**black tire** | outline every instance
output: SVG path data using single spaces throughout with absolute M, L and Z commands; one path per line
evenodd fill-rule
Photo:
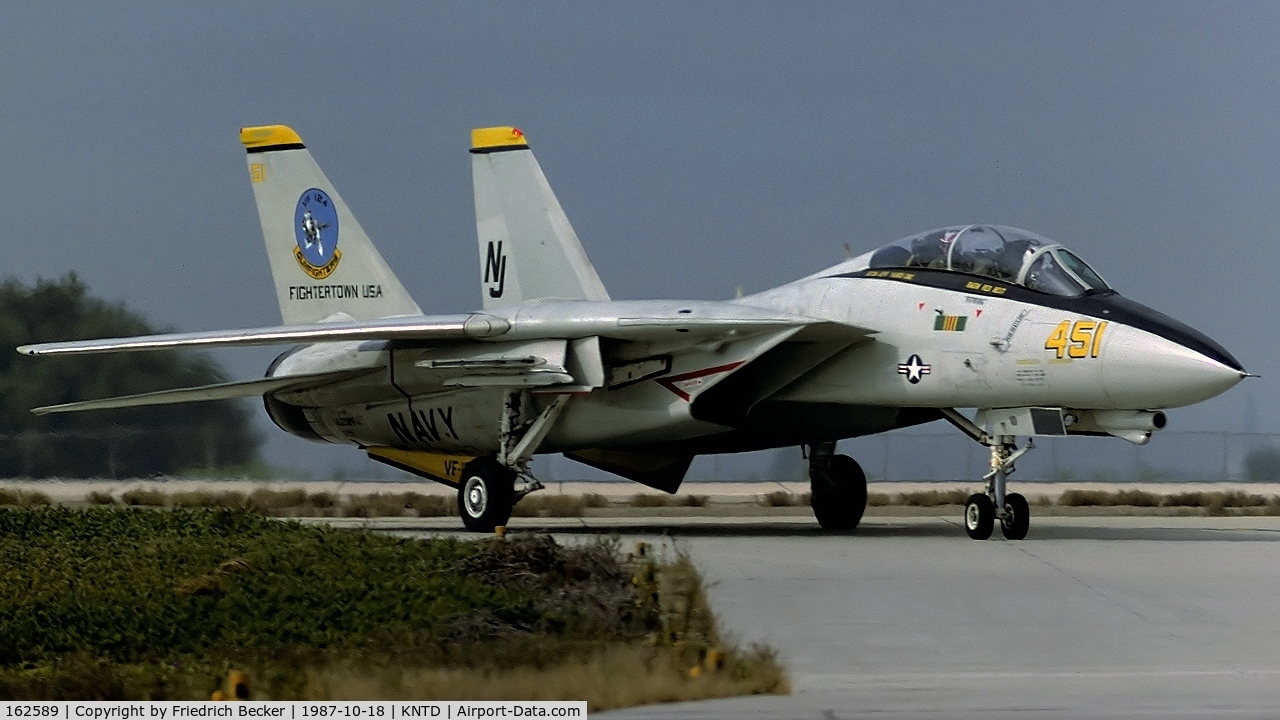
M 464 468 L 457 498 L 458 513 L 466 529 L 473 532 L 491 533 L 497 526 L 504 525 L 509 520 L 514 502 L 514 473 L 491 458 L 477 458 Z
M 976 540 L 986 540 L 993 534 L 995 515 L 994 505 L 989 496 L 985 494 L 973 494 L 967 500 L 965 509 L 964 522 L 966 531 L 969 537 Z
M 849 531 L 857 527 L 865 511 L 867 500 L 867 487 L 865 473 L 855 460 L 845 455 L 834 455 L 821 465 L 810 464 L 811 506 L 819 525 L 826 530 Z
M 1027 536 L 1029 529 L 1029 504 L 1022 494 L 1013 493 L 1005 496 L 1005 517 L 1000 518 L 1003 536 L 1010 540 L 1022 540 Z

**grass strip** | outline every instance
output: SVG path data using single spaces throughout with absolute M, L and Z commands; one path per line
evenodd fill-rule
M 786 691 L 786 678 L 769 650 L 726 647 L 708 607 L 700 578 L 687 557 L 654 558 L 646 551 L 624 554 L 615 542 L 562 546 L 547 537 L 514 535 L 504 540 L 409 539 L 270 519 L 250 510 L 175 509 L 169 512 L 102 506 L 74 510 L 56 507 L 0 509 L 0 699 L 207 699 L 233 667 L 250 673 L 253 697 L 278 699 L 379 698 L 455 699 L 522 698 L 533 684 L 576 694 L 597 709 L 695 696 Z M 632 669 L 612 678 L 619 666 Z

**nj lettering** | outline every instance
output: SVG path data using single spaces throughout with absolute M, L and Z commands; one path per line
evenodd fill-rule
M 488 291 L 490 298 L 500 298 L 503 294 L 505 286 L 505 273 L 507 265 L 507 259 L 503 251 L 503 241 L 498 241 L 495 247 L 494 241 L 488 241 L 484 269 L 484 283 L 497 282 L 497 288 L 490 287 Z

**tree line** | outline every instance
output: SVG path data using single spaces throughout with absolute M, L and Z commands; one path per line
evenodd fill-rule
M 208 355 L 186 351 L 141 352 L 72 357 L 23 357 L 14 348 L 30 343 L 162 333 L 125 305 L 96 298 L 74 272 L 56 280 L 38 280 L 31 286 L 10 278 L 0 284 L 0 477 L 141 477 L 242 466 L 256 460 L 261 441 L 246 402 L 234 400 L 35 416 L 29 411 L 32 407 L 227 381 L 225 373 Z

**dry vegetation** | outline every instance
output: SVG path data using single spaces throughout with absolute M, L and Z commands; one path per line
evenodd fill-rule
M 960 488 L 947 491 L 931 490 L 897 494 L 896 504 L 909 506 L 926 507 L 933 507 L 945 505 L 963 505 L 971 493 Z
M 807 498 L 802 500 L 802 497 L 783 490 L 766 493 L 758 497 L 758 502 L 761 506 L 768 507 L 788 507 L 803 504 L 808 504 Z
M 485 674 L 457 670 L 388 668 L 376 673 L 363 666 L 309 673 L 303 696 L 333 700 L 443 698 L 462 698 L 480 700 L 587 700 L 591 712 L 654 703 L 687 701 L 766 692 L 786 694 L 788 683 L 771 651 L 755 647 L 742 657 L 705 656 L 700 664 L 690 665 L 695 660 L 665 649 L 631 646 L 611 648 L 590 659 L 543 669 L 523 668 L 500 670 Z M 690 671 L 694 666 L 701 670 L 694 675 Z
M 1136 489 L 1120 489 L 1115 491 L 1097 490 L 1066 490 L 1056 498 L 1041 494 L 1031 497 L 1032 503 L 1041 507 L 1057 506 L 1070 508 L 1099 507 L 1162 508 L 1173 510 L 1203 510 L 1211 514 L 1244 509 L 1280 515 L 1280 497 L 1246 493 L 1242 491 L 1194 491 L 1165 494 Z M 868 505 L 892 505 L 927 507 L 963 505 L 970 493 L 968 490 L 954 489 L 946 491 L 932 490 L 897 494 L 894 498 L 882 493 L 872 493 L 868 499 Z
M 867 505 L 872 507 L 876 507 L 889 505 L 893 499 L 888 493 L 870 492 L 868 495 Z
M 1280 515 L 1280 497 L 1247 493 L 1242 491 L 1193 491 L 1163 495 L 1137 490 L 1121 490 L 1112 492 L 1091 490 L 1067 490 L 1058 499 L 1057 504 L 1070 507 L 1099 506 L 1111 507 L 1118 506 L 1202 509 L 1211 514 L 1225 513 L 1230 510 L 1251 509 L 1273 515 Z
M 645 493 L 639 493 L 632 496 L 628 503 L 632 507 L 642 508 L 661 507 L 665 507 L 673 504 L 671 496 Z
M 276 517 L 452 517 L 458 512 L 454 495 L 401 492 L 342 495 L 298 489 L 274 490 L 262 488 L 249 492 L 170 492 L 144 487 L 127 490 L 117 497 L 95 489 L 84 497 L 83 504 L 93 506 L 123 505 L 136 507 L 245 509 Z M 1238 491 L 1196 491 L 1157 493 L 1139 489 L 1097 490 L 1068 490 L 1055 497 L 1034 493 L 1034 485 L 1022 486 L 1032 504 L 1044 508 L 1136 508 L 1168 514 L 1183 512 L 1218 514 L 1240 513 L 1280 515 L 1280 497 Z M 639 493 L 626 498 L 611 499 L 601 494 L 565 495 L 535 492 L 521 500 L 513 509 L 514 517 L 581 517 L 601 509 L 701 508 L 730 505 L 734 503 L 702 494 L 669 495 L 653 493 Z M 972 490 L 958 488 L 921 490 L 897 493 L 873 492 L 868 494 L 868 507 L 938 508 L 963 505 Z M 809 506 L 809 493 L 793 493 L 782 489 L 740 499 L 768 509 Z M 0 488 L 0 506 L 35 507 L 53 504 L 46 494 L 23 489 Z
M 248 493 L 230 491 L 222 492 L 195 491 L 170 493 L 148 488 L 137 488 L 122 493 L 118 501 L 124 505 L 143 507 L 245 509 L 276 517 L 409 517 L 451 516 L 457 512 L 453 496 L 427 494 L 412 492 L 354 495 L 343 498 L 329 492 L 307 492 L 301 489 L 273 490 L 261 488 Z M 109 505 L 117 503 L 111 495 L 96 491 L 86 496 L 86 503 L 94 505 Z M 0 496 L 0 504 L 5 504 Z
M 0 488 L 0 505 L 23 507 L 33 507 L 49 505 L 51 502 L 49 497 L 43 493 L 30 491 Z
M 557 495 L 544 495 L 535 493 L 520 500 L 513 509 L 513 516 L 522 517 L 581 517 L 587 505 L 586 501 L 581 496 Z

